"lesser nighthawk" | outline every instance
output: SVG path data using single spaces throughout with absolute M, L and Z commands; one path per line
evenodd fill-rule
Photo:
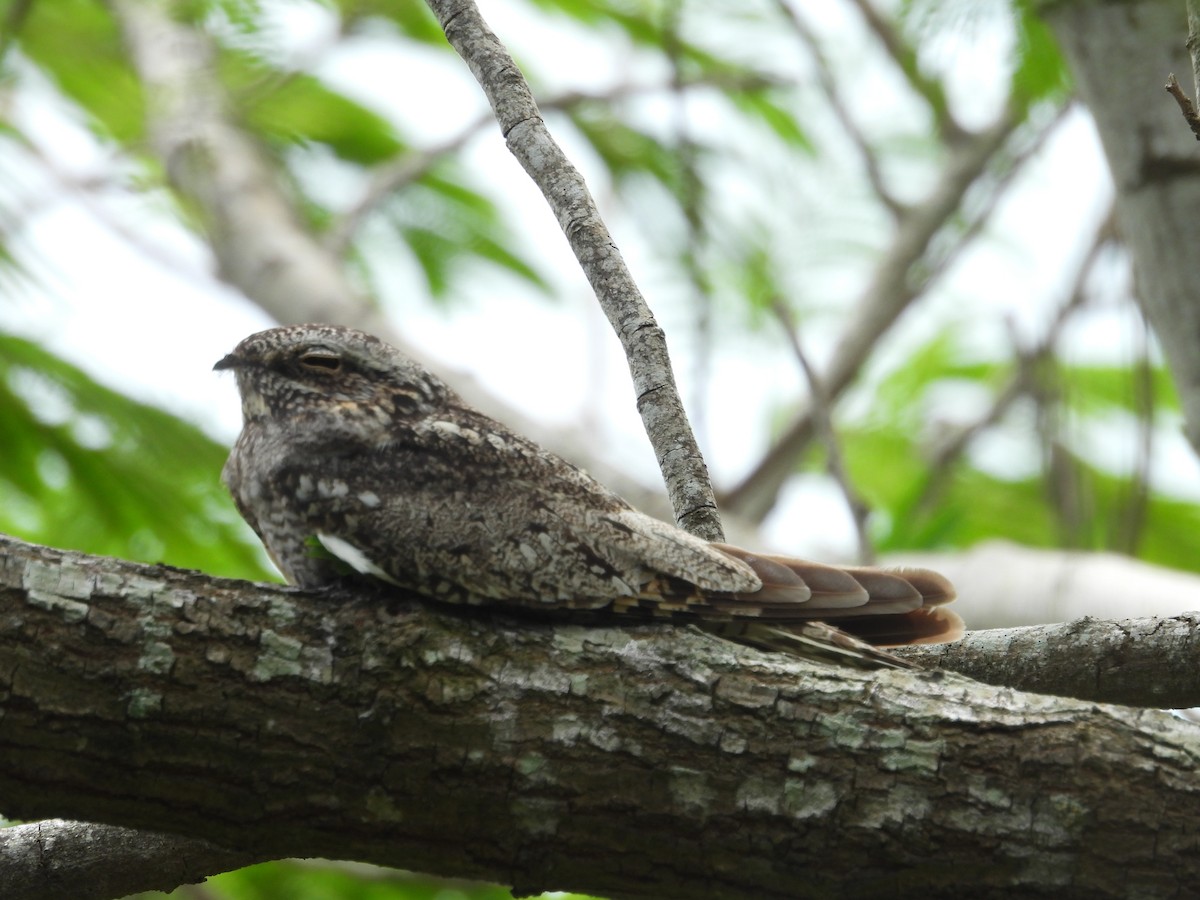
M 813 658 L 865 666 L 907 665 L 827 622 L 883 645 L 956 639 L 962 620 L 939 607 L 955 597 L 947 579 L 923 569 L 840 568 L 710 543 L 637 511 L 587 474 L 469 406 L 434 375 L 387 344 L 361 331 L 327 325 L 299 325 L 266 330 L 246 338 L 214 367 L 236 371 L 245 424 L 222 474 L 237 505 L 289 582 L 309 588 L 342 579 L 346 567 L 444 602 L 514 606 L 557 613 L 585 610 L 612 620 L 667 618 L 691 622 L 736 641 Z

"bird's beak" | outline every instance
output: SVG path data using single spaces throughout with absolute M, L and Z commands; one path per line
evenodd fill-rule
M 238 368 L 245 365 L 245 360 L 233 353 L 227 355 L 217 362 L 213 367 L 213 371 L 218 371 Z

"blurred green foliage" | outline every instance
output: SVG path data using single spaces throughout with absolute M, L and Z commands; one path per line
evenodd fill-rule
M 40 543 L 154 563 L 163 562 L 232 577 L 267 579 L 270 571 L 252 533 L 242 521 L 217 476 L 229 451 L 195 426 L 154 407 L 137 402 L 99 384 L 78 369 L 28 341 L 0 333 L 0 435 L 4 436 L 0 459 L 0 530 Z
M 174 900 L 318 900 L 512 900 L 513 895 L 505 888 L 478 883 L 451 881 L 363 865 L 330 863 L 325 868 L 319 863 L 280 861 L 257 865 L 209 878 L 201 887 L 183 887 L 169 894 L 154 892 L 136 895 L 141 900 L 170 897 Z M 588 900 L 584 895 L 557 892 L 539 895 L 546 900 Z
M 663 76 L 655 99 L 698 96 L 709 116 L 732 124 L 724 129 L 684 128 L 658 105 L 640 103 L 640 84 L 619 85 L 610 96 L 568 96 L 545 112 L 593 155 L 616 202 L 628 202 L 649 252 L 680 283 L 705 284 L 712 295 L 689 299 L 694 319 L 761 336 L 778 329 L 770 310 L 782 297 L 820 323 L 836 304 L 805 281 L 831 258 L 869 263 L 879 251 L 877 231 L 897 211 L 867 190 L 861 170 L 850 187 L 831 176 L 830 159 L 862 154 L 834 129 L 811 66 L 798 75 L 790 64 L 810 55 L 800 37 L 775 54 L 759 51 L 791 32 L 777 3 L 716 0 L 695 4 L 630 0 L 531 0 L 521 8 L 545 25 L 583 29 L 602 37 L 631 69 Z M 1126 439 L 1142 427 L 1153 436 L 1179 409 L 1163 368 L 1069 364 L 1050 355 L 1025 374 L 1026 361 L 965 355 L 957 323 L 881 373 L 862 376 L 869 413 L 836 416 L 852 481 L 874 508 L 873 531 L 880 550 L 964 547 L 997 536 L 1036 546 L 1122 549 L 1163 564 L 1200 571 L 1193 535 L 1200 532 L 1200 506 L 1162 494 L 1138 473 L 1115 472 L 1093 450 L 1088 431 L 1119 418 Z M 264 557 L 217 480 L 227 450 L 178 417 L 122 396 L 27 340 L 0 335 L 0 530 L 52 545 L 251 578 L 267 577 Z M 233 116 L 273 158 L 303 220 L 320 233 L 343 215 L 305 175 L 305 165 L 318 159 L 365 182 L 418 156 L 426 143 L 349 93 L 284 61 L 272 18 L 301 0 L 189 0 L 176 10 L 211 36 Z M 857 101 L 863 146 L 895 170 L 901 187 L 928 182 L 947 151 L 936 132 L 953 113 L 948 82 L 923 50 L 938 40 L 1004 25 L 1013 35 L 1006 101 L 1029 120 L 1059 111 L 1071 90 L 1064 63 L 1030 0 L 902 0 L 882 13 L 894 42 L 887 50 L 908 104 L 895 112 L 862 102 L 858 56 L 847 94 Z M 90 0 L 43 0 L 0 6 L 0 89 L 37 77 L 53 84 L 102 145 L 127 162 L 139 189 L 161 188 L 163 175 L 146 146 L 145 98 L 108 5 Z M 553 293 L 537 256 L 513 240 L 512 219 L 453 151 L 381 196 L 368 217 L 387 254 L 412 260 L 433 300 L 452 301 L 461 273 L 479 265 L 514 278 L 545 296 Z M 172 896 L 237 900 L 383 898 L 505 900 L 507 891 L 281 861 L 222 875 Z M 982 413 L 1017 376 L 1032 379 L 1019 402 L 980 428 L 976 441 L 1000 431 L 1018 435 L 1027 465 L 1002 473 L 967 443 L 951 460 L 938 456 L 964 423 L 930 420 L 931 397 L 949 385 L 974 391 Z M 325 0 L 339 18 L 332 42 L 366 36 L 390 41 L 394 53 L 451 53 L 427 6 L 418 0 Z M 22 213 L 4 209 L 0 191 L 0 276 L 11 275 L 23 262 L 9 239 Z M 345 252 L 366 284 L 378 282 L 356 234 Z M 919 284 L 941 265 L 936 246 L 901 276 Z M 21 130 L 0 107 L 0 133 L 11 148 L 23 145 Z M 959 210 L 943 229 L 952 238 L 969 233 L 970 216 Z M 817 194 L 838 193 L 828 218 L 817 217 Z M 796 459 L 797 472 L 821 466 L 819 450 Z M 542 78 L 540 59 L 521 60 L 536 87 Z M 472 136 L 470 116 L 451 110 L 465 129 L 455 151 Z M 832 38 L 825 54 L 845 50 Z

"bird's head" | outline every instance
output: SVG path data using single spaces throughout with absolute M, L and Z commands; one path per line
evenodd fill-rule
M 333 325 L 304 324 L 275 328 L 253 334 L 241 341 L 233 351 L 215 364 L 214 369 L 235 371 L 246 424 L 271 423 L 306 431 L 343 432 L 348 428 L 364 438 L 388 429 L 398 419 L 416 419 L 446 400 L 449 391 L 444 384 L 389 345 L 364 332 Z

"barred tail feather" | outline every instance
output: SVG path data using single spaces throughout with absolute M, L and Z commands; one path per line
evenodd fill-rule
M 834 567 L 788 557 L 754 554 L 737 547 L 717 544 L 715 548 L 746 563 L 764 583 L 758 592 L 720 595 L 704 592 L 696 613 L 729 616 L 730 622 L 703 625 L 706 629 L 742 643 L 813 659 L 870 667 L 914 667 L 879 647 L 954 641 L 961 637 L 965 627 L 959 615 L 940 608 L 955 598 L 954 586 L 939 573 L 915 568 Z
M 908 645 L 943 643 L 958 640 L 965 633 L 965 623 L 956 613 L 942 608 L 924 608 L 904 614 L 873 616 L 839 619 L 832 617 L 825 621 L 876 646 L 892 647 Z

